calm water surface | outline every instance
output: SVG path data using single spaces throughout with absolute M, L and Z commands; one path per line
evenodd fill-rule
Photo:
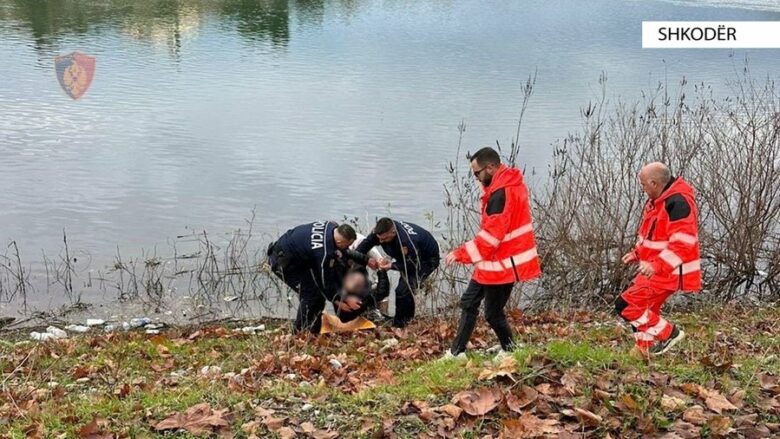
M 641 20 L 780 20 L 780 8 L 772 1 L 483 1 L 479 0 L 343 1 L 78 1 L 0 0 L 0 164 L 0 241 L 5 245 L 15 240 L 34 274 L 41 272 L 41 253 L 58 254 L 65 229 L 72 247 L 93 270 L 109 264 L 118 248 L 125 256 L 162 245 L 175 236 L 202 229 L 218 235 L 242 226 L 255 207 L 257 230 L 271 236 L 314 218 L 373 217 L 390 213 L 414 222 L 427 223 L 426 213 L 441 218 L 446 164 L 454 158 L 460 120 L 466 121 L 465 143 L 469 148 L 499 142 L 508 146 L 519 115 L 522 82 L 537 70 L 537 86 L 521 132 L 522 161 L 540 183 L 551 155 L 551 144 L 579 126 L 579 108 L 600 95 L 598 76 L 605 71 L 611 95 L 632 99 L 664 79 L 711 82 L 720 92 L 746 55 L 756 76 L 777 76 L 780 66 L 779 51 L 675 50 L 641 50 Z M 97 71 L 90 89 L 80 101 L 72 101 L 61 90 L 54 73 L 53 57 L 77 50 L 97 57 Z

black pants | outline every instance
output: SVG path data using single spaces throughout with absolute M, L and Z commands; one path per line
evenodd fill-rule
M 283 267 L 275 255 L 271 254 L 269 258 L 272 270 L 283 282 L 299 295 L 299 304 L 292 330 L 296 333 L 305 330 L 310 330 L 312 333 L 319 334 L 321 326 L 321 316 L 326 304 L 326 300 L 320 288 L 315 281 L 311 270 L 287 266 Z
M 408 267 L 408 277 L 402 269 L 398 285 L 395 290 L 395 313 L 393 326 L 401 328 L 405 326 L 415 317 L 415 305 L 414 294 L 419 287 L 438 267 L 440 261 L 436 260 L 429 263 L 423 263 L 418 271 L 412 267 Z
M 513 283 L 497 285 L 484 285 L 471 280 L 460 300 L 460 305 L 462 309 L 458 330 L 455 338 L 451 347 L 452 354 L 456 355 L 464 351 L 475 327 L 479 313 L 479 307 L 484 297 L 485 305 L 485 317 L 488 323 L 496 334 L 504 350 L 511 350 L 513 345 L 512 331 L 506 319 L 504 308 L 511 294 Z

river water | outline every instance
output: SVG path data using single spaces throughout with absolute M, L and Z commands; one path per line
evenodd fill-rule
M 498 142 L 508 146 L 515 132 L 521 101 L 521 85 L 536 71 L 537 84 L 520 133 L 521 159 L 533 187 L 543 181 L 554 142 L 579 127 L 581 107 L 600 96 L 599 76 L 606 71 L 609 96 L 631 100 L 661 81 L 709 82 L 720 92 L 747 56 L 755 77 L 777 76 L 780 63 L 777 50 L 641 50 L 641 20 L 779 20 L 780 9 L 775 1 L 612 1 L 354 0 L 70 1 L 0 0 L 0 164 L 0 240 L 4 246 L 15 242 L 35 292 L 27 298 L 29 308 L 44 309 L 63 303 L 63 295 L 45 281 L 43 257 L 57 258 L 63 250 L 63 230 L 67 233 L 70 256 L 77 258 L 75 290 L 87 289 L 91 275 L 112 264 L 116 253 L 136 258 L 194 231 L 207 230 L 218 238 L 241 226 L 255 211 L 254 231 L 272 237 L 294 225 L 322 218 L 358 217 L 365 221 L 388 213 L 419 224 L 434 224 L 443 217 L 443 184 L 447 181 L 446 164 L 455 158 L 459 123 L 465 120 L 464 144 L 468 150 Z M 96 75 L 87 93 L 75 102 L 61 90 L 54 71 L 54 56 L 77 51 L 96 57 Z M 0 308 L 6 314 L 19 311 L 18 296 Z M 106 295 L 89 297 L 90 301 L 110 300 Z

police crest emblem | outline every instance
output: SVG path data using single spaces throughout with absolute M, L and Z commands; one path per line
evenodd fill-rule
M 96 62 L 95 58 L 78 52 L 74 52 L 70 54 L 55 57 L 55 71 L 59 82 L 62 88 L 72 99 L 76 100 L 83 96 L 91 84 L 94 75 Z

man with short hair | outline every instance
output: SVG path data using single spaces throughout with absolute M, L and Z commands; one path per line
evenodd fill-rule
M 415 224 L 385 217 L 378 220 L 373 230 L 360 244 L 357 248 L 358 252 L 365 253 L 373 247 L 379 245 L 387 255 L 394 259 L 392 268 L 400 272 L 400 279 L 395 291 L 395 314 L 392 326 L 402 328 L 415 316 L 415 307 L 414 294 L 423 282 L 438 268 L 440 260 L 439 246 L 432 234 L 423 228 Z
M 524 183 L 521 171 L 502 164 L 498 153 L 489 146 L 477 151 L 470 159 L 471 169 L 476 179 L 481 183 L 483 190 L 481 201 L 481 227 L 475 238 L 447 255 L 446 260 L 447 266 L 455 263 L 472 264 L 474 268 L 472 278 L 460 300 L 462 311 L 457 334 L 445 358 L 460 356 L 465 352 L 468 341 L 475 327 L 481 301 L 485 300 L 485 318 L 499 339 L 503 351 L 507 352 L 513 348 L 512 331 L 506 319 L 504 308 L 508 301 L 515 282 L 528 281 L 539 276 L 541 272 L 534 237 L 528 191 Z
M 685 338 L 685 332 L 662 317 L 659 313 L 665 301 L 676 291 L 697 292 L 701 289 L 701 272 L 699 255 L 698 216 L 693 188 L 680 177 L 674 177 L 666 164 L 654 162 L 642 168 L 638 176 L 641 187 L 648 197 L 638 232 L 638 241 L 634 249 L 622 257 L 622 261 L 627 264 L 638 264 L 638 273 L 629 287 L 615 301 L 615 312 L 632 325 L 636 342 L 636 350 L 643 356 L 663 354 Z
M 307 328 L 315 333 L 320 333 L 321 315 L 327 301 L 333 302 L 334 307 L 346 311 L 354 311 L 360 308 L 359 300 L 353 296 L 342 301 L 337 299 L 336 295 L 351 260 L 361 265 L 379 265 L 376 261 L 349 248 L 357 236 L 355 230 L 348 224 L 339 225 L 330 221 L 319 221 L 291 228 L 268 248 L 269 261 L 273 272 L 298 294 L 300 302 L 293 327 L 295 333 Z

